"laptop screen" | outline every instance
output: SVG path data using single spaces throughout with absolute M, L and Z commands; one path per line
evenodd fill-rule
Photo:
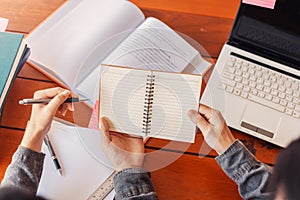
M 233 45 L 251 52 L 287 65 L 300 69 L 300 0 L 277 0 L 274 9 L 269 9 L 242 3 L 241 5 L 231 32 L 229 43 Z

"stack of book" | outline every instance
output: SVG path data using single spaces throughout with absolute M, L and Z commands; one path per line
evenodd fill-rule
M 2 112 L 2 111 L 5 100 L 11 86 L 14 80 L 29 56 L 30 50 L 27 45 L 24 39 L 24 35 L 20 34 L 4 32 L 0 32 L 0 92 L 1 96 L 0 101 L 0 117 Z

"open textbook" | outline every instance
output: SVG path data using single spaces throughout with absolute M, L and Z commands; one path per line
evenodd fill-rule
M 32 64 L 53 78 L 62 83 L 76 93 L 90 99 L 90 105 L 93 105 L 98 98 L 99 92 L 100 64 L 108 64 L 155 70 L 175 72 L 181 72 L 193 74 L 203 74 L 212 64 L 203 59 L 197 50 L 188 43 L 178 34 L 160 20 L 151 17 L 146 19 L 141 10 L 131 2 L 123 0 L 86 0 L 84 1 L 68 1 L 28 36 L 27 40 L 32 50 L 29 60 Z

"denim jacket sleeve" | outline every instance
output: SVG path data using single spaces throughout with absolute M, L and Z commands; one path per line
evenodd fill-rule
M 6 170 L 4 178 L 1 183 L 1 187 L 10 187 L 20 189 L 25 192 L 27 192 L 31 194 L 36 195 L 37 190 L 40 180 L 43 168 L 43 165 L 45 154 L 36 152 L 24 147 L 19 146 L 17 150 L 14 154 L 12 158 L 12 162 L 11 163 Z
M 245 147 L 241 141 L 237 140 L 223 153 L 217 157 L 216 156 L 216 160 L 225 173 L 238 185 L 239 190 L 240 194 L 243 199 L 264 199 L 270 195 L 270 194 L 265 191 L 267 183 L 269 179 L 272 172 L 272 169 L 268 166 L 257 160 L 251 152 Z
M 152 183 L 150 178 L 150 174 L 145 170 L 141 168 L 129 168 L 121 171 L 116 174 L 114 178 L 114 187 L 116 194 L 115 198 L 116 200 L 125 199 L 123 200 L 141 199 L 154 200 L 158 199 L 157 193 L 155 191 Z

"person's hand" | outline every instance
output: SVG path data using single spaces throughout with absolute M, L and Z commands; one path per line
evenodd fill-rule
M 200 103 L 199 110 L 199 112 L 192 110 L 189 111 L 188 114 L 190 118 L 197 126 L 201 131 L 207 144 L 217 152 L 218 154 L 222 154 L 235 140 L 225 121 L 220 112 Z
M 109 130 L 108 122 L 103 118 L 100 119 L 101 129 L 101 141 L 103 150 L 106 155 L 112 163 L 116 171 L 120 171 L 127 168 L 140 168 L 143 166 L 144 156 L 144 146 L 142 138 L 134 137 L 124 134 L 119 133 L 111 132 Z
M 45 134 L 49 131 L 52 120 L 55 115 L 58 109 L 63 116 L 68 110 L 73 111 L 73 108 L 71 104 L 62 104 L 71 95 L 70 91 L 59 87 L 55 87 L 57 88 L 53 88 L 42 90 L 37 91 L 33 94 L 35 99 L 47 98 L 51 98 L 51 101 L 47 104 L 33 104 L 32 107 L 31 116 L 26 128 L 23 139 L 22 140 L 21 145 L 35 151 L 40 152 L 42 144 Z

